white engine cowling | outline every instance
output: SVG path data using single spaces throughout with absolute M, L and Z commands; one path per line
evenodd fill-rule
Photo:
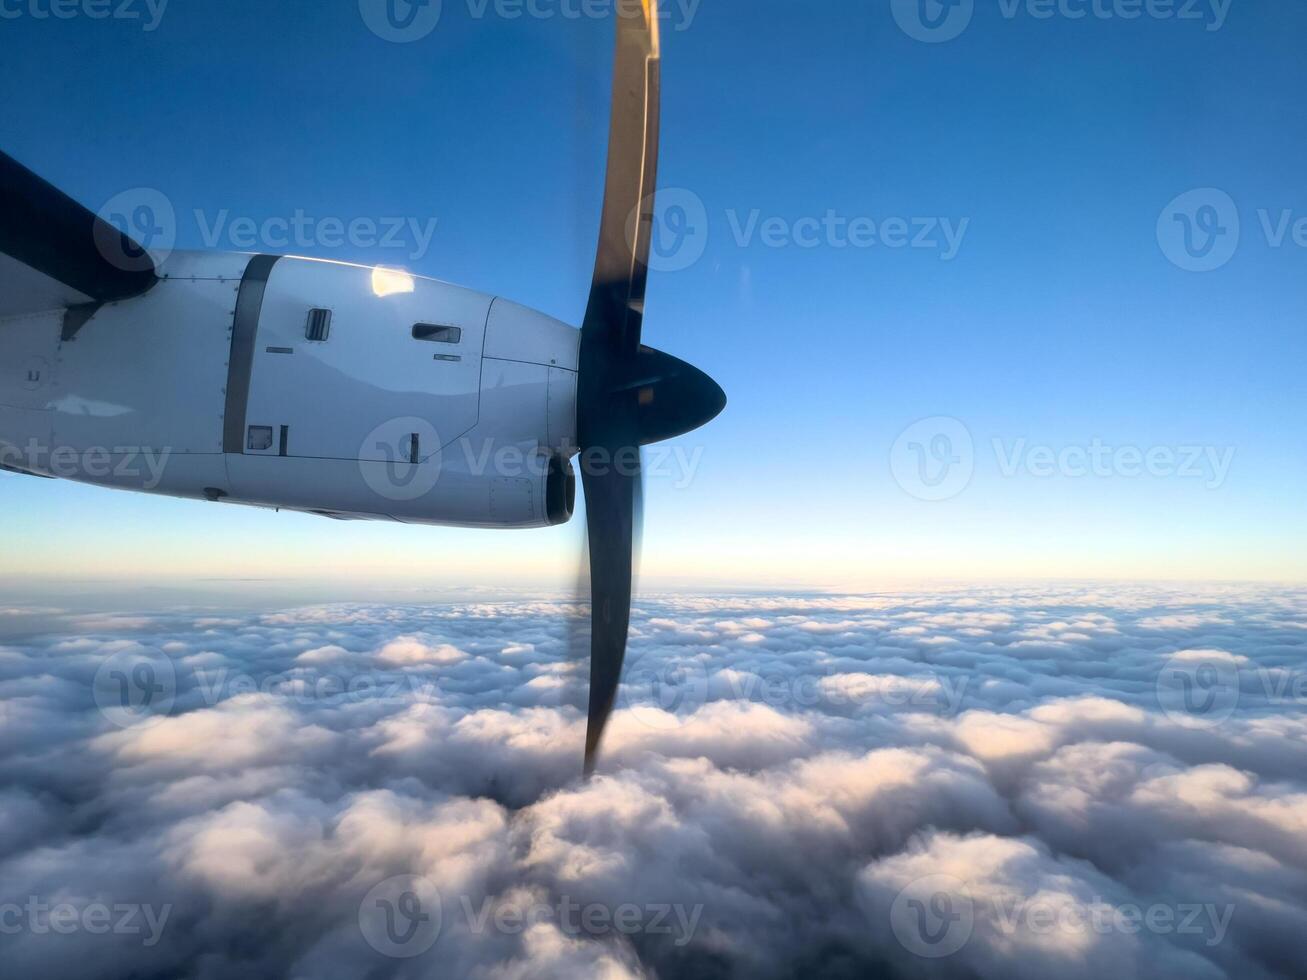
M 141 297 L 100 307 L 82 323 L 61 311 L 0 321 L 0 463 L 14 469 L 128 489 L 314 512 L 327 516 L 480 527 L 541 527 L 569 519 L 575 492 L 569 459 L 576 444 L 576 378 L 579 331 L 535 311 L 466 289 L 396 271 L 303 259 L 208 253 L 175 253 L 160 267 L 161 281 Z

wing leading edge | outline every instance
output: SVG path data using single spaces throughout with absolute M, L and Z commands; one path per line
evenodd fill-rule
M 146 292 L 158 279 L 150 254 L 132 239 L 4 153 L 0 151 L 0 318 L 125 299 Z

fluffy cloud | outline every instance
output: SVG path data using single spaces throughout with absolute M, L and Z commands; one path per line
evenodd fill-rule
M 402 637 L 385 644 L 377 653 L 377 660 L 387 666 L 446 665 L 456 663 L 466 658 L 466 653 L 449 644 L 430 645 L 415 637 Z
M 122 615 L 70 608 L 0 608 L 0 945 L 13 974 L 117 978 L 123 975 L 532 978 L 745 977 L 1278 977 L 1301 973 L 1300 938 L 1307 929 L 1307 594 L 1287 589 L 1065 589 L 863 596 L 663 596 L 639 602 L 624 686 L 597 779 L 580 780 L 587 667 L 570 645 L 569 604 L 537 600 L 426 605 L 327 605 L 254 613 L 139 608 Z

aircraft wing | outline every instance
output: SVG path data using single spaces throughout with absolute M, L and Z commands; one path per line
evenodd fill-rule
M 0 151 L 0 318 L 127 299 L 148 290 L 158 279 L 149 253 L 123 233 L 4 153 Z

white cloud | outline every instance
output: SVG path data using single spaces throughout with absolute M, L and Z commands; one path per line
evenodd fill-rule
M 295 659 L 297 663 L 312 665 L 323 664 L 330 664 L 349 659 L 351 655 L 347 650 L 337 645 L 327 645 L 308 650 L 298 655 Z
M 125 617 L 50 611 L 45 634 L 5 636 L 0 681 L 0 905 L 37 896 L 171 904 L 161 942 L 148 948 L 128 935 L 6 935 L 6 965 L 17 975 L 116 977 L 123 975 L 585 977 L 893 975 L 935 977 L 1292 977 L 1307 924 L 1307 707 L 1302 701 L 1307 595 L 1291 590 L 1224 589 L 1196 595 L 1155 588 L 1062 587 L 871 596 L 644 596 L 634 616 L 629 679 L 610 726 L 599 777 L 580 780 L 588 669 L 571 645 L 566 603 L 510 600 L 459 605 L 342 605 L 204 618 L 163 610 Z M 382 956 L 363 937 L 359 910 L 367 894 L 394 876 L 420 876 L 439 887 L 443 924 L 432 950 L 410 961 Z M 171 653 L 177 676 L 165 710 L 120 729 L 96 709 L 93 679 L 109 656 L 145 657 L 151 649 Z M 924 959 L 902 932 L 915 881 L 963 881 L 973 917 L 967 940 L 948 957 Z M 637 931 L 567 929 L 565 902 L 609 912 L 633 903 Z M 1080 913 L 1098 907 L 1118 916 L 1153 911 L 1153 926 L 1079 929 Z M 1242 682 L 1225 715 L 1203 725 L 1204 696 L 1229 674 Z M 540 920 L 502 929 L 477 916 L 527 904 L 543 911 Z M 1198 907 L 1196 934 L 1157 924 Z M 1166 686 L 1212 664 L 1189 689 Z M 649 928 L 661 908 L 671 932 Z
M 415 637 L 405 636 L 396 639 L 384 645 L 376 654 L 376 659 L 381 663 L 392 666 L 447 665 L 456 663 L 467 658 L 467 654 L 450 644 L 443 644 L 430 645 Z

